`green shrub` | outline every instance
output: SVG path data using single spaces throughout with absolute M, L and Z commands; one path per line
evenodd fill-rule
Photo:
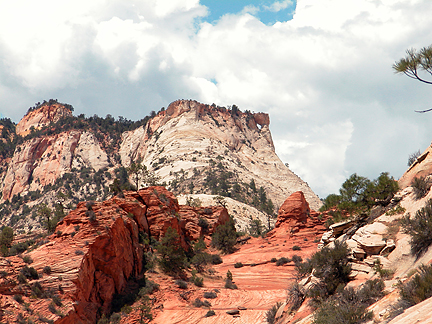
M 32 267 L 24 266 L 20 271 L 20 273 L 24 275 L 26 278 L 31 279 L 39 279 L 39 276 L 36 270 Z
M 202 277 L 192 276 L 191 280 L 194 285 L 198 287 L 203 287 L 203 280 L 204 278 Z
M 302 248 L 296 245 L 295 245 L 291 248 L 295 251 L 300 251 L 301 249 Z
M 416 304 L 432 296 L 432 265 L 421 265 L 418 270 L 418 273 L 413 276 L 410 280 L 404 283 L 399 283 L 399 287 L 401 298 L 405 301 L 411 306 Z
M 298 262 L 296 265 L 296 269 L 300 275 L 310 274 L 314 269 L 314 276 L 320 279 L 320 282 L 310 289 L 308 295 L 313 298 L 315 302 L 319 302 L 324 299 L 333 294 L 339 286 L 345 285 L 349 280 L 349 275 L 351 271 L 351 267 L 348 263 L 349 250 L 346 244 L 335 241 L 335 245 L 334 248 L 325 247 L 311 256 L 311 258 L 304 262 Z
M 330 323 L 353 324 L 357 324 L 362 323 L 373 318 L 372 312 L 367 312 L 367 307 L 369 306 L 383 296 L 384 284 L 382 280 L 368 280 L 363 286 L 356 291 L 351 287 L 346 288 L 340 293 L 335 294 L 321 303 L 314 314 L 314 324 L 326 324 Z
M 276 266 L 281 266 L 290 262 L 292 261 L 290 259 L 285 257 L 283 257 L 279 258 L 276 262 Z
M 211 264 L 215 265 L 223 263 L 223 261 L 220 255 L 218 254 L 211 254 Z
M 13 296 L 14 300 L 21 304 L 22 302 L 23 304 L 23 300 L 22 295 L 18 294 L 17 294 Z
M 429 180 L 425 177 L 417 177 L 419 178 L 414 178 L 411 184 L 412 187 L 414 192 L 415 199 L 418 200 L 424 197 L 429 192 L 431 185 L 431 181 Z
M 237 285 L 234 284 L 232 280 L 232 279 L 227 278 L 225 281 L 225 285 L 224 287 L 228 289 L 238 289 Z
M 204 295 L 204 298 L 208 299 L 212 299 L 217 298 L 217 296 L 216 292 L 212 291 L 208 292 L 204 292 L 203 297 Z
M 431 199 L 426 202 L 426 206 L 417 211 L 414 217 L 410 218 L 410 214 L 405 216 L 401 219 L 401 225 L 405 233 L 409 234 L 411 237 L 411 252 L 418 257 L 426 251 L 432 243 L 432 201 Z
M 175 281 L 175 283 L 179 288 L 183 289 L 187 289 L 188 285 L 186 281 L 179 279 Z
M 55 305 L 52 301 L 48 306 L 49 311 L 54 314 L 57 314 L 57 310 Z
M 283 302 L 279 302 L 273 306 L 272 307 L 271 309 L 266 312 L 266 319 L 267 323 L 272 324 L 274 324 L 276 319 L 275 317 L 279 308 L 281 307 L 282 303 Z
M 39 282 L 35 282 L 31 287 L 32 295 L 38 298 L 43 298 L 44 296 L 43 288 Z
M 185 253 L 183 249 L 180 244 L 178 233 L 170 226 L 161 241 L 161 244 L 157 245 L 156 248 L 160 256 L 158 262 L 162 270 L 166 273 L 175 274 L 181 272 L 185 269 L 187 265 L 187 261 Z
M 214 311 L 213 310 L 209 310 L 206 314 L 205 317 L 209 317 L 214 316 L 216 315 Z
M 51 273 L 51 267 L 49 266 L 45 266 L 43 269 L 43 273 L 47 274 L 48 275 L 52 274 Z
M 239 268 L 243 267 L 243 263 L 241 262 L 236 262 L 234 265 L 235 268 Z
M 212 236 L 212 240 L 211 242 L 212 246 L 220 250 L 224 253 L 230 253 L 234 252 L 234 247 L 237 242 L 237 235 L 234 224 L 234 222 L 231 218 L 229 221 L 224 224 L 218 226 Z
M 139 294 L 141 297 L 151 294 L 156 291 L 159 290 L 160 285 L 146 278 L 144 287 L 143 287 L 139 290 Z
M 273 258 L 269 261 L 273 263 L 277 262 L 277 258 L 273 257 Z
M 287 304 L 288 302 L 291 306 L 292 311 L 293 310 L 297 310 L 302 304 L 305 298 L 305 296 L 303 292 L 298 283 L 299 282 L 295 282 L 288 287 L 287 293 L 288 297 L 287 298 Z
M 23 261 L 28 264 L 34 263 L 33 262 L 32 258 L 28 255 L 24 256 L 23 257 Z

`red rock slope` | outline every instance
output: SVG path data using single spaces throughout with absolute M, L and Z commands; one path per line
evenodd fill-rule
M 154 322 L 160 324 L 171 323 L 169 324 L 180 323 L 188 324 L 197 323 L 227 323 L 266 323 L 265 316 L 266 312 L 278 302 L 285 302 L 286 296 L 286 290 L 290 282 L 294 280 L 295 272 L 293 261 L 280 267 L 270 260 L 273 258 L 290 257 L 297 255 L 306 258 L 316 251 L 317 245 L 317 240 L 325 230 L 322 221 L 317 218 L 318 214 L 310 210 L 302 192 L 294 192 L 284 203 L 280 208 L 276 228 L 264 238 L 253 238 L 243 245 L 234 253 L 223 257 L 223 263 L 213 267 L 219 277 L 205 278 L 203 288 L 191 287 L 186 291 L 190 292 L 189 301 L 181 298 L 180 293 L 174 290 L 172 280 L 167 279 L 160 281 L 162 290 L 167 292 L 165 297 L 157 307 L 164 310 L 159 311 Z M 193 307 L 192 303 L 197 297 L 203 299 L 203 292 L 219 289 L 218 298 L 209 300 L 216 315 L 211 317 L 204 317 L 209 309 Z M 228 270 L 232 273 L 234 282 L 238 286 L 238 290 L 225 289 L 223 280 Z M 241 308 L 239 318 L 228 315 L 225 311 Z M 233 267 L 236 262 L 241 262 L 244 266 L 240 268 Z M 150 275 L 153 280 L 158 281 L 159 275 Z M 301 250 L 293 250 L 294 246 L 298 246 Z M 127 321 L 123 323 L 133 323 Z
M 225 208 L 221 207 L 203 208 L 180 207 L 175 197 L 163 187 L 151 187 L 137 192 L 127 192 L 124 199 L 116 197 L 101 203 L 82 203 L 59 223 L 54 234 L 49 237 L 49 241 L 38 248 L 24 255 L 29 257 L 34 261 L 30 265 L 41 275 L 48 266 L 51 270 L 46 272 L 38 279 L 28 279 L 26 283 L 19 284 L 16 279 L 25 265 L 20 257 L 0 258 L 0 266 L 2 273 L 0 280 L 0 322 L 12 322 L 24 317 L 35 321 L 41 317 L 59 323 L 95 323 L 98 315 L 109 309 L 114 293 L 122 290 L 128 278 L 142 272 L 144 248 L 139 243 L 139 231 L 150 231 L 152 236 L 159 237 L 170 226 L 176 229 L 185 245 L 187 240 L 198 238 L 201 234 L 198 224 L 199 217 L 206 218 L 210 226 L 210 232 L 218 225 L 224 223 L 229 217 Z M 63 306 L 55 306 L 57 314 L 49 311 L 50 298 L 34 298 L 35 284 L 40 284 L 42 292 L 60 296 Z M 13 295 L 22 295 L 24 303 L 20 304 Z

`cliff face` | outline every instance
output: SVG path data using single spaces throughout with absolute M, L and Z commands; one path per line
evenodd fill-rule
M 180 100 L 174 102 L 137 128 L 123 132 L 114 119 L 73 117 L 70 109 L 58 103 L 47 103 L 29 112 L 15 127 L 16 133 L 4 135 L 3 141 L 18 140 L 12 150 L 0 153 L 0 180 L 1 202 L 16 200 L 15 212 L 4 208 L 0 225 L 16 225 L 27 231 L 40 226 L 36 221 L 30 224 L 21 217 L 23 202 L 31 206 L 44 202 L 53 203 L 59 190 L 69 197 L 64 205 L 86 199 L 103 200 L 108 196 L 109 186 L 117 176 L 127 182 L 127 175 L 124 168 L 139 160 L 160 178 L 159 183 L 163 183 L 175 194 L 209 194 L 226 196 L 261 209 L 277 209 L 288 195 L 299 190 L 303 191 L 309 204 L 315 209 L 320 208 L 321 202 L 304 181 L 289 170 L 276 155 L 269 127 L 269 115 L 262 113 L 241 112 L 236 108 L 229 109 L 202 104 L 192 100 Z M 40 133 L 31 133 L 31 129 L 40 130 Z M 273 206 L 266 204 L 272 199 Z M 30 136 L 21 138 L 17 134 Z M 27 195 L 32 197 L 19 200 Z
M 31 131 L 32 126 L 36 130 L 55 122 L 59 121 L 63 117 L 72 115 L 72 112 L 63 105 L 59 103 L 51 104 L 43 105 L 41 108 L 33 110 L 27 113 L 20 122 L 16 125 L 16 133 L 21 136 L 27 136 Z
M 203 183 L 211 170 L 219 168 L 233 173 L 238 182 L 248 183 L 254 179 L 257 188 L 262 186 L 276 205 L 280 206 L 288 195 L 299 190 L 304 192 L 307 200 L 313 209 L 321 207 L 321 202 L 308 185 L 286 167 L 276 155 L 269 127 L 269 115 L 262 113 L 255 114 L 206 105 L 191 100 L 180 100 L 170 104 L 166 110 L 161 112 L 145 126 L 123 134 L 123 139 L 119 152 L 123 165 L 127 165 L 141 157 L 145 165 L 150 169 L 155 169 L 162 181 L 171 182 L 176 180 L 180 177 L 191 180 L 194 184 L 194 193 L 209 193 L 207 189 L 203 188 Z M 182 187 L 185 193 L 190 190 Z
M 110 309 L 114 293 L 121 293 L 130 277 L 139 277 L 143 271 L 143 260 L 146 247 L 139 243 L 139 232 L 149 232 L 155 238 L 162 237 L 170 225 L 176 230 L 185 248 L 189 248 L 190 241 L 198 239 L 202 234 L 197 220 L 204 217 L 209 223 L 208 235 L 212 233 L 215 227 L 229 219 L 226 209 L 222 207 L 206 208 L 194 208 L 186 206 L 179 206 L 175 197 L 163 187 L 151 187 L 137 192 L 126 192 L 124 198 L 115 197 L 105 202 L 83 202 L 57 225 L 55 233 L 49 237 L 49 242 L 24 255 L 33 259 L 31 265 L 40 275 L 40 279 L 28 278 L 28 284 L 19 284 L 16 280 L 18 275 L 25 265 L 21 258 L 17 257 L 0 258 L 0 265 L 3 272 L 0 281 L 0 322 L 16 321 L 20 316 L 33 320 L 41 316 L 59 323 L 96 323 L 97 317 Z M 31 297 L 36 283 L 40 284 L 40 291 L 59 296 L 63 305 L 56 307 L 58 313 L 49 312 L 50 299 L 42 296 L 35 298 Z M 24 311 L 13 295 L 22 294 L 24 302 L 28 303 Z M 89 216 L 93 213 L 95 221 Z M 50 271 L 44 271 L 48 266 Z

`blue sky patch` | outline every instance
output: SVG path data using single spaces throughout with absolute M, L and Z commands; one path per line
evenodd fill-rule
M 292 19 L 296 6 L 296 0 L 287 1 L 281 0 L 276 1 L 274 0 L 228 0 L 202 0 L 199 2 L 209 8 L 209 15 L 203 19 L 210 23 L 212 23 L 220 19 L 224 14 L 236 14 L 242 11 L 247 7 L 249 8 L 248 12 L 256 17 L 265 24 L 271 25 L 278 21 L 287 21 Z

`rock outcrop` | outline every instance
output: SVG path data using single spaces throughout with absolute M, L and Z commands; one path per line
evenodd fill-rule
M 185 179 L 196 177 L 194 184 L 196 193 L 209 193 L 202 190 L 202 183 L 206 177 L 206 170 L 212 170 L 218 162 L 227 172 L 231 172 L 240 182 L 248 183 L 253 179 L 256 183 L 257 188 L 262 186 L 276 205 L 281 205 L 287 196 L 296 191 L 301 190 L 312 208 L 317 209 L 321 206 L 321 202 L 305 182 L 288 169 L 276 155 L 269 127 L 269 115 L 262 113 L 255 114 L 208 105 L 189 100 L 179 100 L 170 104 L 168 108 L 152 118 L 148 124 L 137 129 L 123 134 L 123 140 L 119 151 L 123 165 L 128 165 L 140 157 L 149 169 L 155 169 L 162 181 L 170 182 L 176 179 L 176 174 L 180 175 Z
M 142 274 L 145 246 L 139 244 L 139 232 L 149 233 L 156 238 L 163 236 L 169 225 L 178 232 L 182 243 L 187 250 L 191 240 L 197 240 L 202 234 L 197 220 L 204 217 L 210 225 L 206 234 L 211 234 L 215 227 L 229 219 L 226 209 L 222 207 L 202 208 L 194 208 L 186 206 L 179 206 L 175 197 L 163 187 L 151 187 L 137 192 L 125 192 L 124 198 L 115 197 L 105 202 L 82 202 L 56 226 L 55 234 L 51 235 L 48 242 L 22 256 L 32 259 L 31 267 L 37 271 L 39 278 L 28 277 L 26 286 L 15 281 L 25 265 L 24 260 L 18 257 L 0 258 L 0 263 L 3 272 L 0 281 L 0 321 L 14 321 L 23 318 L 35 320 L 37 316 L 60 323 L 95 323 L 99 316 L 110 309 L 114 293 L 121 293 L 131 276 L 138 277 Z M 44 292 L 51 296 L 56 295 L 61 299 L 61 306 L 55 307 L 57 312 L 48 311 L 51 300 L 44 297 Z M 40 292 L 39 298 L 31 298 L 38 284 Z M 28 303 L 25 309 L 21 310 L 20 302 Z M 12 297 L 21 294 L 23 301 Z
M 16 126 L 16 133 L 21 136 L 25 136 L 29 134 L 32 128 L 36 130 L 55 122 L 59 121 L 63 116 L 72 116 L 72 111 L 63 105 L 59 103 L 48 103 L 43 105 L 39 108 L 28 112 L 23 118 Z
M 403 189 L 411 185 L 414 178 L 419 177 L 424 177 L 428 176 L 432 174 L 432 143 L 414 162 L 402 176 L 398 181 L 400 189 Z

